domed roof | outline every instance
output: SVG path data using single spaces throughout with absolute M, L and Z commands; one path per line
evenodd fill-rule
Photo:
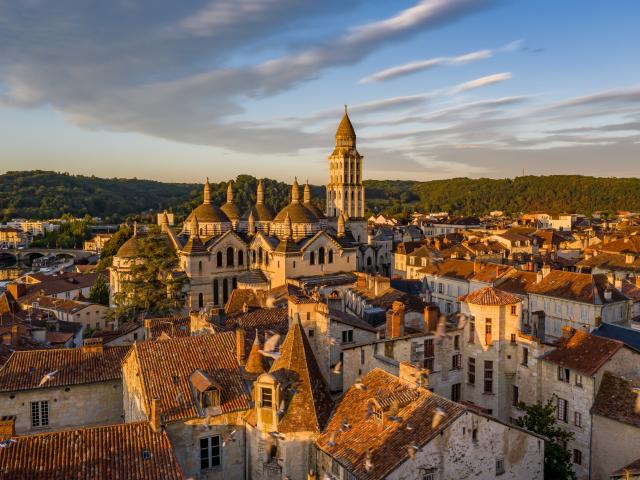
M 211 223 L 230 222 L 229 217 L 219 208 L 209 203 L 203 203 L 195 208 L 186 219 L 186 223 L 190 223 L 195 216 L 199 223 Z
M 341 137 L 349 137 L 355 139 L 356 135 L 354 128 L 351 122 L 347 112 L 347 108 L 345 104 L 345 110 L 343 116 L 336 132 L 336 138 Z
M 115 256 L 121 258 L 127 258 L 136 257 L 140 255 L 140 250 L 137 237 L 133 236 L 127 240 L 118 250 Z
M 321 219 L 325 218 L 325 216 L 321 209 L 319 208 L 314 204 L 310 202 L 308 203 L 303 203 L 304 207 L 311 211 L 317 218 Z
M 274 220 L 275 214 L 271 208 L 264 204 L 257 204 L 252 206 L 240 217 L 244 220 L 248 220 L 250 213 L 254 214 L 253 215 L 254 221 L 266 222 Z
M 298 203 L 291 203 L 283 208 L 276 216 L 273 221 L 277 223 L 284 222 L 288 213 L 292 223 L 314 223 L 318 222 L 318 217 L 310 210 L 302 204 Z
M 241 216 L 241 212 L 238 206 L 234 203 L 226 203 L 219 208 L 230 220 L 238 220 Z M 201 218 L 198 216 L 199 220 Z

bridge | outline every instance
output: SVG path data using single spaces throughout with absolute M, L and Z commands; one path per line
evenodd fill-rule
M 63 249 L 41 248 L 24 248 L 22 249 L 12 248 L 0 250 L 0 262 L 5 263 L 23 265 L 31 265 L 36 258 L 53 255 L 60 258 L 69 258 L 74 259 L 74 261 L 86 259 L 97 254 L 94 252 L 77 249 Z

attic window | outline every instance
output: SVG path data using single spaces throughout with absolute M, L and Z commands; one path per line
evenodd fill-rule
M 212 389 L 201 393 L 200 402 L 203 408 L 220 406 L 220 391 L 216 388 Z
M 273 404 L 273 392 L 271 388 L 263 388 L 265 387 L 261 388 L 261 407 L 264 408 L 272 408 Z
M 209 407 L 220 407 L 221 401 L 221 386 L 215 382 L 215 380 L 205 373 L 200 370 L 195 370 L 189 378 L 190 382 L 195 390 L 200 408 L 203 411 Z
M 151 459 L 152 455 L 152 453 L 151 452 L 147 450 L 143 450 L 142 455 L 143 460 L 147 460 Z

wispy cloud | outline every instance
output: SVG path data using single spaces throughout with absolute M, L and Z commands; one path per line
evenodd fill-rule
M 486 76 L 475 79 L 458 85 L 452 88 L 451 91 L 453 93 L 460 93 L 466 91 L 484 87 L 505 81 L 513 77 L 510 72 L 503 72 L 505 73 L 500 73 Z

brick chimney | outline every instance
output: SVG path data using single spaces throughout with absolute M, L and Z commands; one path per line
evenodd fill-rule
M 0 440 L 5 440 L 15 436 L 15 426 L 16 416 L 12 415 L 7 415 L 0 417 Z
M 236 344 L 236 352 L 237 360 L 240 365 L 245 365 L 246 361 L 245 346 L 245 337 L 246 335 L 244 329 L 238 327 L 235 332 Z
M 149 420 L 151 428 L 156 432 L 160 431 L 161 425 L 161 421 L 159 409 L 159 398 L 151 398 L 151 409 L 150 416 Z
M 83 340 L 82 353 L 102 353 L 104 349 L 103 344 L 103 340 L 100 336 L 100 338 L 87 338 Z
M 424 327 L 423 331 L 428 331 L 432 332 L 436 331 L 437 327 L 439 312 L 439 308 L 435 305 L 428 305 L 424 310 Z
M 386 291 L 390 289 L 390 279 L 386 277 L 378 276 L 374 278 L 374 295 L 379 296 L 386 292 Z
M 404 335 L 404 325 L 405 307 L 403 303 L 398 301 L 394 301 L 391 311 L 387 313 L 386 328 L 386 338 L 389 339 L 396 338 Z
M 569 340 L 567 339 L 571 338 L 575 331 L 572 327 L 566 325 L 561 327 L 562 335 L 562 339 Z

